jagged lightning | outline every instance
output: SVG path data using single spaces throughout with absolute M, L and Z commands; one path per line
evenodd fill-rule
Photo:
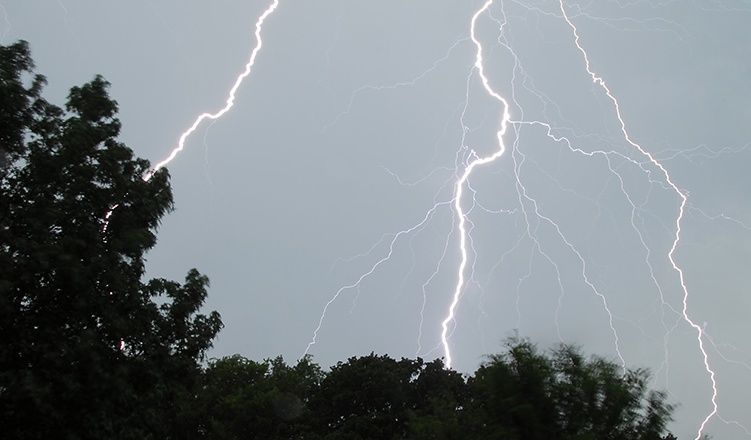
M 249 76 L 254 65 L 258 54 L 262 48 L 263 42 L 261 33 L 264 21 L 275 11 L 279 4 L 279 0 L 274 0 L 263 12 L 258 18 L 255 25 L 255 31 L 256 45 L 253 49 L 249 59 L 240 75 L 236 79 L 233 85 L 229 91 L 225 106 L 215 113 L 211 113 L 205 112 L 199 115 L 188 129 L 181 134 L 177 145 L 166 158 L 159 162 L 150 170 L 145 173 L 142 177 L 144 181 L 149 181 L 157 171 L 169 164 L 184 148 L 187 140 L 206 119 L 215 120 L 219 119 L 233 107 L 237 91 L 245 79 Z M 120 204 L 115 204 L 105 213 L 103 218 L 102 233 L 106 233 L 109 225 L 109 221 L 112 215 Z
M 668 258 L 673 268 L 677 272 L 682 290 L 683 295 L 682 302 L 682 315 L 684 319 L 697 333 L 697 342 L 703 358 L 704 367 L 708 374 L 712 385 L 712 394 L 711 399 L 712 409 L 700 424 L 695 440 L 699 440 L 702 436 L 706 425 L 712 417 L 716 415 L 718 410 L 717 399 L 717 385 L 715 377 L 715 372 L 710 365 L 707 352 L 704 346 L 703 328 L 691 319 L 688 312 L 688 304 L 689 294 L 683 271 L 675 259 L 675 252 L 681 240 L 681 227 L 688 199 L 687 195 L 674 183 L 671 176 L 661 163 L 649 152 L 631 138 L 621 113 L 619 102 L 607 85 L 603 78 L 592 70 L 588 54 L 581 44 L 578 29 L 568 15 L 563 0 L 559 0 L 560 10 L 563 18 L 571 29 L 574 36 L 574 42 L 577 48 L 582 55 L 586 70 L 594 83 L 600 86 L 613 104 L 623 137 L 631 146 L 635 148 L 660 170 L 664 177 L 666 182 L 680 199 L 679 211 L 675 221 L 676 229 L 673 242 L 668 254 Z
M 262 33 L 263 25 L 265 21 L 277 8 L 279 4 L 279 0 L 274 0 L 263 12 L 258 18 L 255 24 L 255 31 L 256 45 L 251 52 L 250 57 L 243 70 L 237 78 L 229 91 L 225 106 L 218 111 L 214 113 L 205 112 L 199 115 L 188 129 L 181 134 L 177 145 L 166 158 L 159 162 L 148 172 L 142 177 L 148 182 L 155 172 L 169 164 L 184 148 L 187 140 L 206 119 L 215 120 L 220 118 L 230 110 L 234 105 L 237 91 L 245 79 L 249 76 L 254 65 L 258 54 L 263 46 Z
M 445 364 L 450 369 L 452 362 L 451 350 L 448 342 L 449 324 L 454 321 L 455 312 L 465 284 L 465 271 L 468 260 L 467 248 L 468 234 L 466 228 L 467 218 L 462 206 L 462 198 L 467 181 L 473 171 L 476 167 L 490 163 L 502 156 L 506 150 L 503 138 L 507 130 L 510 119 L 509 106 L 505 98 L 492 88 L 485 73 L 483 61 L 483 48 L 476 34 L 476 24 L 479 17 L 492 5 L 494 0 L 487 0 L 477 12 L 472 16 L 470 28 L 470 37 L 476 48 L 476 56 L 474 66 L 480 77 L 483 87 L 489 95 L 502 104 L 503 110 L 500 129 L 497 131 L 498 149 L 489 156 L 479 157 L 473 152 L 473 160 L 468 164 L 455 184 L 455 196 L 453 202 L 453 206 L 458 219 L 459 243 L 461 258 L 458 270 L 458 279 L 446 317 L 442 322 L 441 342 L 444 350 Z

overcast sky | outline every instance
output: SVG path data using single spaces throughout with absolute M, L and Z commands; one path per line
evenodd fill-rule
M 235 107 L 218 122 L 202 125 L 169 167 L 177 209 L 162 221 L 158 245 L 149 255 L 149 275 L 180 280 L 192 266 L 211 277 L 208 308 L 220 311 L 225 325 L 211 355 L 239 353 L 257 359 L 281 354 L 293 361 L 307 349 L 326 303 L 340 290 L 368 274 L 356 288 L 345 288 L 329 308 L 310 353 L 323 365 L 372 351 L 398 356 L 443 357 L 439 332 L 455 287 L 460 256 L 456 216 L 451 207 L 455 181 L 472 156 L 493 153 L 503 107 L 483 90 L 474 62 L 476 49 L 469 37 L 470 20 L 483 1 L 283 0 L 262 28 L 264 44 L 250 76 L 239 89 Z M 672 429 L 682 438 L 692 438 L 711 407 L 711 386 L 693 330 L 681 316 L 683 291 L 668 258 L 681 200 L 660 171 L 623 138 L 612 102 L 591 79 L 556 0 L 497 0 L 476 22 L 490 85 L 511 103 L 506 155 L 473 171 L 463 200 L 471 236 L 467 277 L 450 340 L 455 369 L 471 372 L 515 330 L 546 347 L 563 340 L 619 362 L 618 350 L 629 367 L 649 367 L 655 374 L 653 386 L 667 390 L 680 405 Z M 705 330 L 704 343 L 718 382 L 720 417 L 711 420 L 707 431 L 719 439 L 751 437 L 737 422 L 751 427 L 751 322 L 751 300 L 746 279 L 751 253 L 751 179 L 748 172 L 751 135 L 751 5 L 742 1 L 601 0 L 565 3 L 592 65 L 617 97 L 630 137 L 657 158 L 688 198 L 676 260 L 686 277 L 689 316 Z M 20 38 L 29 40 L 39 72 L 48 76 L 47 98 L 62 105 L 68 89 L 101 73 L 110 81 L 123 123 L 122 139 L 140 156 L 155 162 L 166 156 L 199 113 L 218 110 L 256 43 L 252 26 L 269 1 L 163 1 L 3 0 L 0 15 L 0 37 L 4 45 Z

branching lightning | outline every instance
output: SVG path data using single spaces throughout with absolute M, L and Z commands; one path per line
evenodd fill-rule
M 689 291 L 685 281 L 684 272 L 675 260 L 675 252 L 681 240 L 681 226 L 687 204 L 688 198 L 673 181 L 671 176 L 661 163 L 654 158 L 649 152 L 631 138 L 621 113 L 619 102 L 601 77 L 592 70 L 588 54 L 581 44 L 578 29 L 567 14 L 563 0 L 559 0 L 560 10 L 564 19 L 573 32 L 575 45 L 582 55 L 586 70 L 594 83 L 600 86 L 613 104 L 623 137 L 631 146 L 635 148 L 660 170 L 668 184 L 680 199 L 679 211 L 675 221 L 675 233 L 671 248 L 668 254 L 668 258 L 673 268 L 678 275 L 683 294 L 682 306 L 682 314 L 684 319 L 697 333 L 697 342 L 703 358 L 704 367 L 708 374 L 712 385 L 712 410 L 706 415 L 699 428 L 695 439 L 699 440 L 702 436 L 706 425 L 718 411 L 717 400 L 717 385 L 715 377 L 715 371 L 711 368 L 707 352 L 704 347 L 703 334 L 703 328 L 691 319 L 688 312 Z
M 395 234 L 389 244 L 388 251 L 385 255 L 372 265 L 368 271 L 364 273 L 353 283 L 340 287 L 333 295 L 325 305 L 322 311 L 317 324 L 310 341 L 307 345 L 302 355 L 303 356 L 307 355 L 313 346 L 317 343 L 318 335 L 323 325 L 329 307 L 345 292 L 352 289 L 358 289 L 363 281 L 373 274 L 380 266 L 389 261 L 400 238 L 420 229 L 431 219 L 439 207 L 450 204 L 452 201 L 437 202 L 425 215 L 420 222 L 406 229 L 400 231 Z

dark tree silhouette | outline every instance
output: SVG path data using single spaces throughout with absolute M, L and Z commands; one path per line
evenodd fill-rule
M 144 253 L 155 244 L 154 232 L 161 217 L 172 208 L 172 197 L 166 170 L 158 171 L 148 183 L 141 178 L 150 165 L 117 140 L 120 128 L 116 103 L 107 96 L 108 83 L 100 77 L 82 86 L 72 88 L 64 110 L 41 99 L 44 77 L 35 74 L 26 42 L 0 48 L 0 155 L 3 159 L 0 178 L 0 398 L 0 423 L 4 438 L 44 439 L 55 438 L 167 438 L 180 409 L 177 403 L 197 377 L 202 357 L 222 325 L 217 313 L 204 315 L 197 313 L 206 296 L 207 279 L 192 269 L 182 284 L 160 279 L 144 283 Z M 117 206 L 107 222 L 104 216 Z
M 468 381 L 472 401 L 468 412 L 481 420 L 471 424 L 477 430 L 475 438 L 499 438 L 529 440 L 543 439 L 580 440 L 661 440 L 674 407 L 665 401 L 665 393 L 647 390 L 648 371 L 640 369 L 624 371 L 614 363 L 598 357 L 585 359 L 577 347 L 562 345 L 549 356 L 538 351 L 534 344 L 524 340 L 510 339 L 505 353 L 491 357 Z
M 356 436 L 363 438 L 404 438 L 406 434 L 408 412 L 412 407 L 411 383 L 421 370 L 422 361 L 405 359 L 397 361 L 387 356 L 371 355 L 358 358 L 351 358 L 346 362 L 341 362 L 334 366 L 324 379 L 312 403 L 320 432 L 331 432 L 330 438 L 352 438 Z
M 198 396 L 196 438 L 339 439 L 431 439 L 435 440 L 486 439 L 521 440 L 667 440 L 676 438 L 664 431 L 673 407 L 665 401 L 665 394 L 646 389 L 648 374 L 643 370 L 622 371 L 616 364 L 597 357 L 585 359 L 578 349 L 565 345 L 544 354 L 526 340 L 511 339 L 503 354 L 491 356 L 473 375 L 466 377 L 445 368 L 440 360 L 427 363 L 420 359 L 396 359 L 374 354 L 351 358 L 323 372 L 305 358 L 292 368 L 279 359 L 258 363 L 236 356 L 213 361 L 204 374 L 202 391 Z
M 193 439 L 219 439 L 260 438 L 272 440 L 297 438 L 301 433 L 310 433 L 311 412 L 308 405 L 310 396 L 318 386 L 322 377 L 321 369 L 307 358 L 300 359 L 294 367 L 288 365 L 280 358 L 258 363 L 237 355 L 211 361 L 203 373 L 200 387 L 190 405 L 192 413 L 184 425 L 186 433 L 180 438 Z

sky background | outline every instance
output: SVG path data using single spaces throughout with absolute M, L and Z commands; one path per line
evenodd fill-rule
M 388 255 L 356 288 L 344 289 L 328 309 L 311 354 L 322 365 L 373 351 L 398 356 L 441 357 L 440 330 L 456 281 L 459 254 L 456 218 L 450 206 L 456 179 L 473 150 L 482 155 L 494 152 L 502 107 L 486 94 L 473 67 L 476 49 L 469 38 L 469 23 L 481 1 L 426 1 L 284 0 L 263 26 L 263 46 L 251 75 L 238 91 L 235 107 L 219 121 L 202 125 L 170 167 L 177 210 L 163 220 L 156 248 L 149 255 L 149 276 L 181 279 L 192 266 L 212 278 L 207 308 L 219 310 L 225 324 L 211 355 L 239 353 L 256 360 L 281 354 L 292 362 L 306 350 L 326 303 L 342 288 L 353 284 Z M 623 140 L 612 104 L 591 80 L 555 0 L 498 0 L 476 23 L 491 86 L 510 101 L 513 121 L 549 123 L 556 142 L 541 125 L 515 123 L 506 138 L 507 154 L 472 174 L 464 205 L 472 232 L 468 277 L 450 339 L 455 369 L 470 373 L 516 331 L 546 348 L 562 340 L 617 361 L 615 339 L 628 366 L 650 368 L 654 387 L 666 389 L 679 405 L 672 429 L 681 438 L 691 438 L 711 407 L 711 390 L 695 334 L 680 315 L 684 293 L 667 257 L 675 233 L 679 199 L 660 173 Z M 746 279 L 751 249 L 750 159 L 751 110 L 751 4 L 739 1 L 599 1 L 565 2 L 592 64 L 618 98 L 630 136 L 658 159 L 689 198 L 676 260 L 685 272 L 689 314 L 704 330 L 710 365 L 717 373 L 719 414 L 706 429 L 718 439 L 751 438 L 751 380 L 751 300 Z M 174 147 L 179 136 L 201 112 L 218 110 L 255 44 L 252 27 L 268 1 L 159 1 L 5 0 L 0 3 L 0 40 L 6 45 L 20 38 L 29 40 L 38 71 L 48 76 L 47 99 L 62 105 L 69 88 L 102 73 L 112 84 L 111 94 L 119 103 L 123 139 L 139 156 L 158 162 Z M 612 312 L 614 335 L 600 293 Z

